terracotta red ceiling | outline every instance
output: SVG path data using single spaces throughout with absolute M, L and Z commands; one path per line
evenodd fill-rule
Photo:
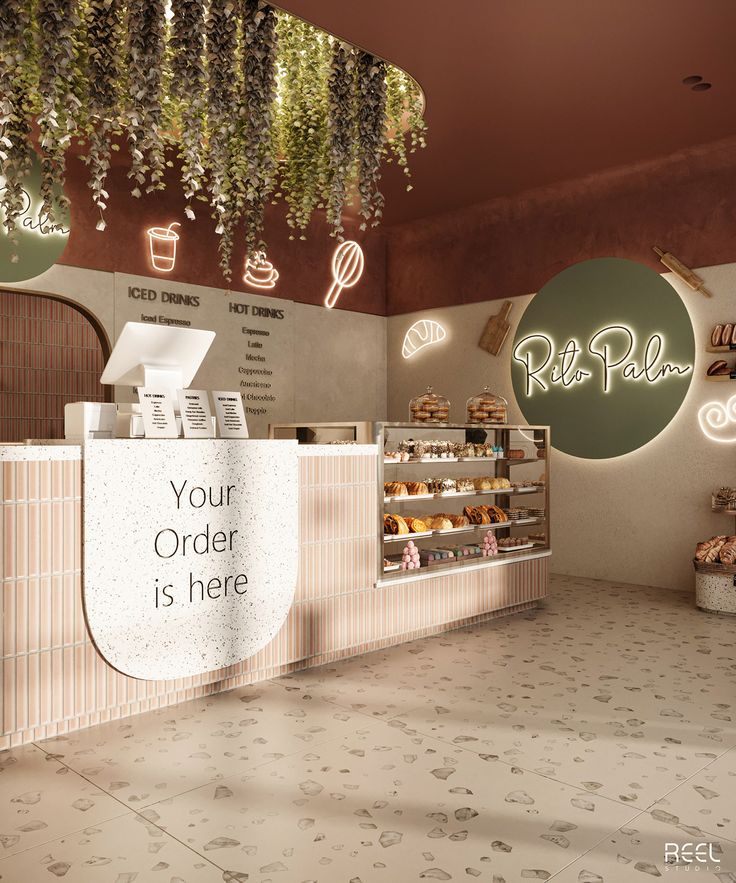
M 402 222 L 608 168 L 665 155 L 679 149 L 736 134 L 736 0 L 522 0 L 362 0 L 286 0 L 279 6 L 404 68 L 418 80 L 426 93 L 429 148 L 414 157 L 414 190 L 407 194 L 396 169 L 387 169 L 384 188 L 387 198 L 386 224 Z M 714 85 L 709 91 L 693 92 L 680 81 L 698 73 Z

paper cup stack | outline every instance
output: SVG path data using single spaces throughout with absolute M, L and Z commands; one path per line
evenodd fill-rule
M 420 558 L 419 551 L 411 539 L 404 548 L 402 556 L 401 570 L 416 569 L 420 567 Z
M 498 546 L 496 537 L 494 532 L 489 530 L 483 540 L 481 551 L 482 557 L 490 557 L 495 556 L 498 552 Z

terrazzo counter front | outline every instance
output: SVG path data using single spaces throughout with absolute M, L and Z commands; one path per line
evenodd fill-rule
M 1 642 L 3 683 L 0 749 L 232 688 L 291 671 L 350 656 L 531 607 L 547 593 L 548 557 L 510 562 L 504 566 L 432 576 L 418 582 L 376 585 L 377 450 L 374 445 L 338 446 L 303 446 L 296 449 L 298 494 L 298 575 L 288 614 L 275 635 L 248 658 L 214 670 L 170 679 L 142 680 L 125 675 L 108 664 L 96 648 L 85 621 L 82 591 L 82 449 L 72 445 L 0 445 L 0 510 L 2 598 Z M 263 530 L 278 534 L 280 543 L 289 542 L 278 515 L 264 510 Z M 261 493 L 279 500 L 279 479 L 265 475 Z M 153 455 L 153 445 L 187 445 L 193 442 L 140 442 L 140 450 Z M 244 440 L 241 446 L 275 444 Z M 110 512 L 111 523 L 119 523 L 120 513 Z

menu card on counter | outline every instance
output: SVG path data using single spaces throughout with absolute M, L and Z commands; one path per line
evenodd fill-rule
M 177 394 L 184 435 L 187 438 L 214 438 L 214 429 L 212 423 L 212 416 L 207 391 L 186 389 L 184 390 L 177 390 Z
M 178 434 L 172 394 L 166 389 L 149 387 L 140 387 L 138 392 L 145 434 L 146 438 L 177 438 Z
M 248 438 L 248 428 L 246 423 L 242 399 L 240 392 L 224 391 L 212 391 L 213 399 L 220 438 Z

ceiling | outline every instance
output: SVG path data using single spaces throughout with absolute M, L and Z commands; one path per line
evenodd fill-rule
M 677 150 L 736 134 L 736 2 L 729 0 L 470 0 L 362 0 L 279 0 L 279 6 L 400 66 L 415 77 L 426 92 L 429 147 L 413 157 L 413 190 L 407 193 L 399 171 L 389 166 L 385 172 L 386 224 L 404 222 L 597 171 L 669 154 Z M 681 82 L 695 73 L 713 84 L 711 90 L 696 92 Z

